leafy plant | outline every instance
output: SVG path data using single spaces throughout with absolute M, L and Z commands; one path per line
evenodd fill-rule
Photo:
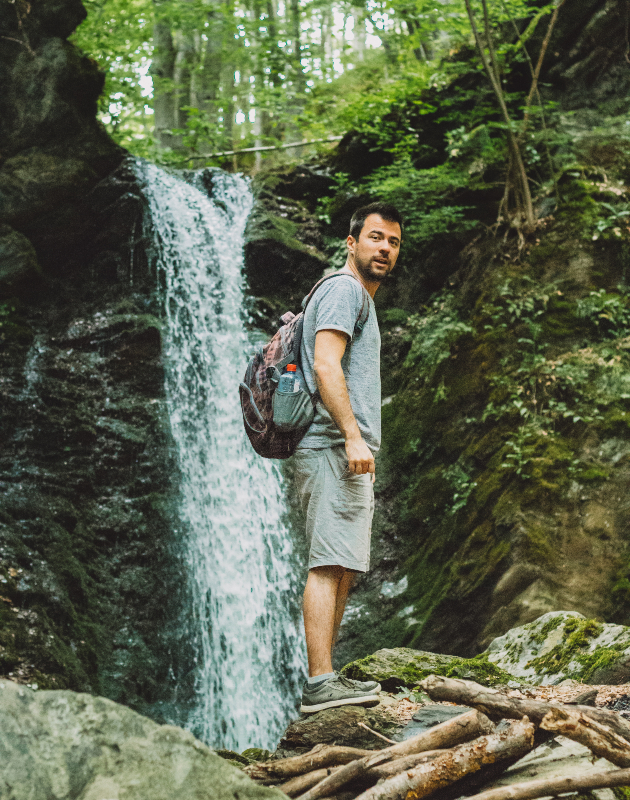
M 443 295 L 434 300 L 427 309 L 425 314 L 417 314 L 409 317 L 408 324 L 411 332 L 412 342 L 410 350 L 405 361 L 405 367 L 420 367 L 427 381 L 439 365 L 451 355 L 451 347 L 460 337 L 474 332 L 474 328 L 461 320 L 458 313 L 452 306 L 452 299 L 447 295 Z
M 630 330 L 630 302 L 627 295 L 609 293 L 604 289 L 590 292 L 587 298 L 579 300 L 577 306 L 579 316 L 589 320 L 597 329 L 600 334 L 610 338 L 616 338 L 627 334 Z

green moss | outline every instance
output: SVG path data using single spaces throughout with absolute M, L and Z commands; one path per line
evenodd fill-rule
M 345 666 L 341 672 L 349 677 L 362 680 L 379 680 L 388 691 L 393 691 L 400 687 L 413 688 L 430 675 L 441 675 L 447 677 L 470 679 L 487 686 L 504 685 L 515 679 L 512 675 L 489 661 L 487 654 L 482 654 L 470 659 L 417 652 L 402 649 L 401 653 L 408 654 L 406 663 L 384 664 L 378 653 Z
M 557 629 L 564 621 L 564 617 L 558 616 L 549 620 L 545 623 L 537 634 L 532 637 L 533 641 L 538 643 L 542 643 L 552 631 Z
M 532 660 L 526 664 L 527 668 L 534 669 L 537 674 L 555 674 L 566 671 L 573 660 L 581 664 L 581 668 L 570 673 L 568 677 L 577 677 L 587 680 L 603 659 L 607 664 L 613 656 L 602 649 L 598 649 L 594 654 L 584 654 L 579 651 L 589 645 L 589 640 L 598 636 L 602 630 L 602 624 L 594 620 L 584 620 L 577 618 L 572 618 L 564 621 L 564 627 L 562 641 L 547 653 Z M 618 658 L 620 651 L 615 651 Z
M 400 673 L 405 686 L 414 687 L 431 674 L 440 675 L 445 677 L 470 679 L 486 686 L 505 685 L 510 681 L 514 681 L 514 676 L 489 661 L 486 653 L 470 659 L 460 658 L 454 658 L 451 663 L 443 666 L 436 666 L 431 669 L 419 669 L 410 666 Z

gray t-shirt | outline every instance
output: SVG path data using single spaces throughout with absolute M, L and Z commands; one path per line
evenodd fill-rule
M 344 275 L 324 282 L 316 291 L 308 305 L 305 313 L 301 354 L 303 372 L 309 390 L 314 393 L 317 388 L 313 369 L 316 332 L 323 330 L 338 330 L 347 334 L 350 338 L 341 362 L 352 408 L 364 441 L 374 453 L 380 448 L 381 434 L 380 334 L 373 300 L 369 297 L 369 315 L 363 330 L 353 339 L 356 324 L 364 302 L 363 288 L 356 278 Z M 344 437 L 320 400 L 317 405 L 314 421 L 299 445 L 299 449 L 320 449 L 344 444 Z

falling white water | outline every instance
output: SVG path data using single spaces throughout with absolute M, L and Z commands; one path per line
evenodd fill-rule
M 181 475 L 181 513 L 192 604 L 189 623 L 196 646 L 195 709 L 187 727 L 210 745 L 241 751 L 249 746 L 273 747 L 295 711 L 305 656 L 295 618 L 296 602 L 295 570 L 290 536 L 284 520 L 285 508 L 281 475 L 274 463 L 256 456 L 245 437 L 237 392 L 251 348 L 245 326 L 242 267 L 244 227 L 253 202 L 246 179 L 217 171 L 212 179 L 213 199 L 195 187 L 147 163 L 137 165 L 150 206 L 166 325 L 164 336 L 167 398 L 172 432 L 178 450 Z

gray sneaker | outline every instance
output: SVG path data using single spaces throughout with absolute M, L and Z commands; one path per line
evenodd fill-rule
M 344 676 L 346 680 L 353 684 L 356 688 L 361 689 L 375 693 L 381 692 L 381 684 L 375 681 L 360 681 L 355 679 L 351 679 Z
M 327 680 L 322 684 L 311 688 L 306 682 L 303 689 L 300 713 L 314 713 L 329 708 L 347 705 L 361 705 L 379 701 L 376 687 L 379 684 L 374 684 L 374 688 L 367 689 L 364 687 L 373 685 L 347 679 L 341 675 L 337 675 Z

